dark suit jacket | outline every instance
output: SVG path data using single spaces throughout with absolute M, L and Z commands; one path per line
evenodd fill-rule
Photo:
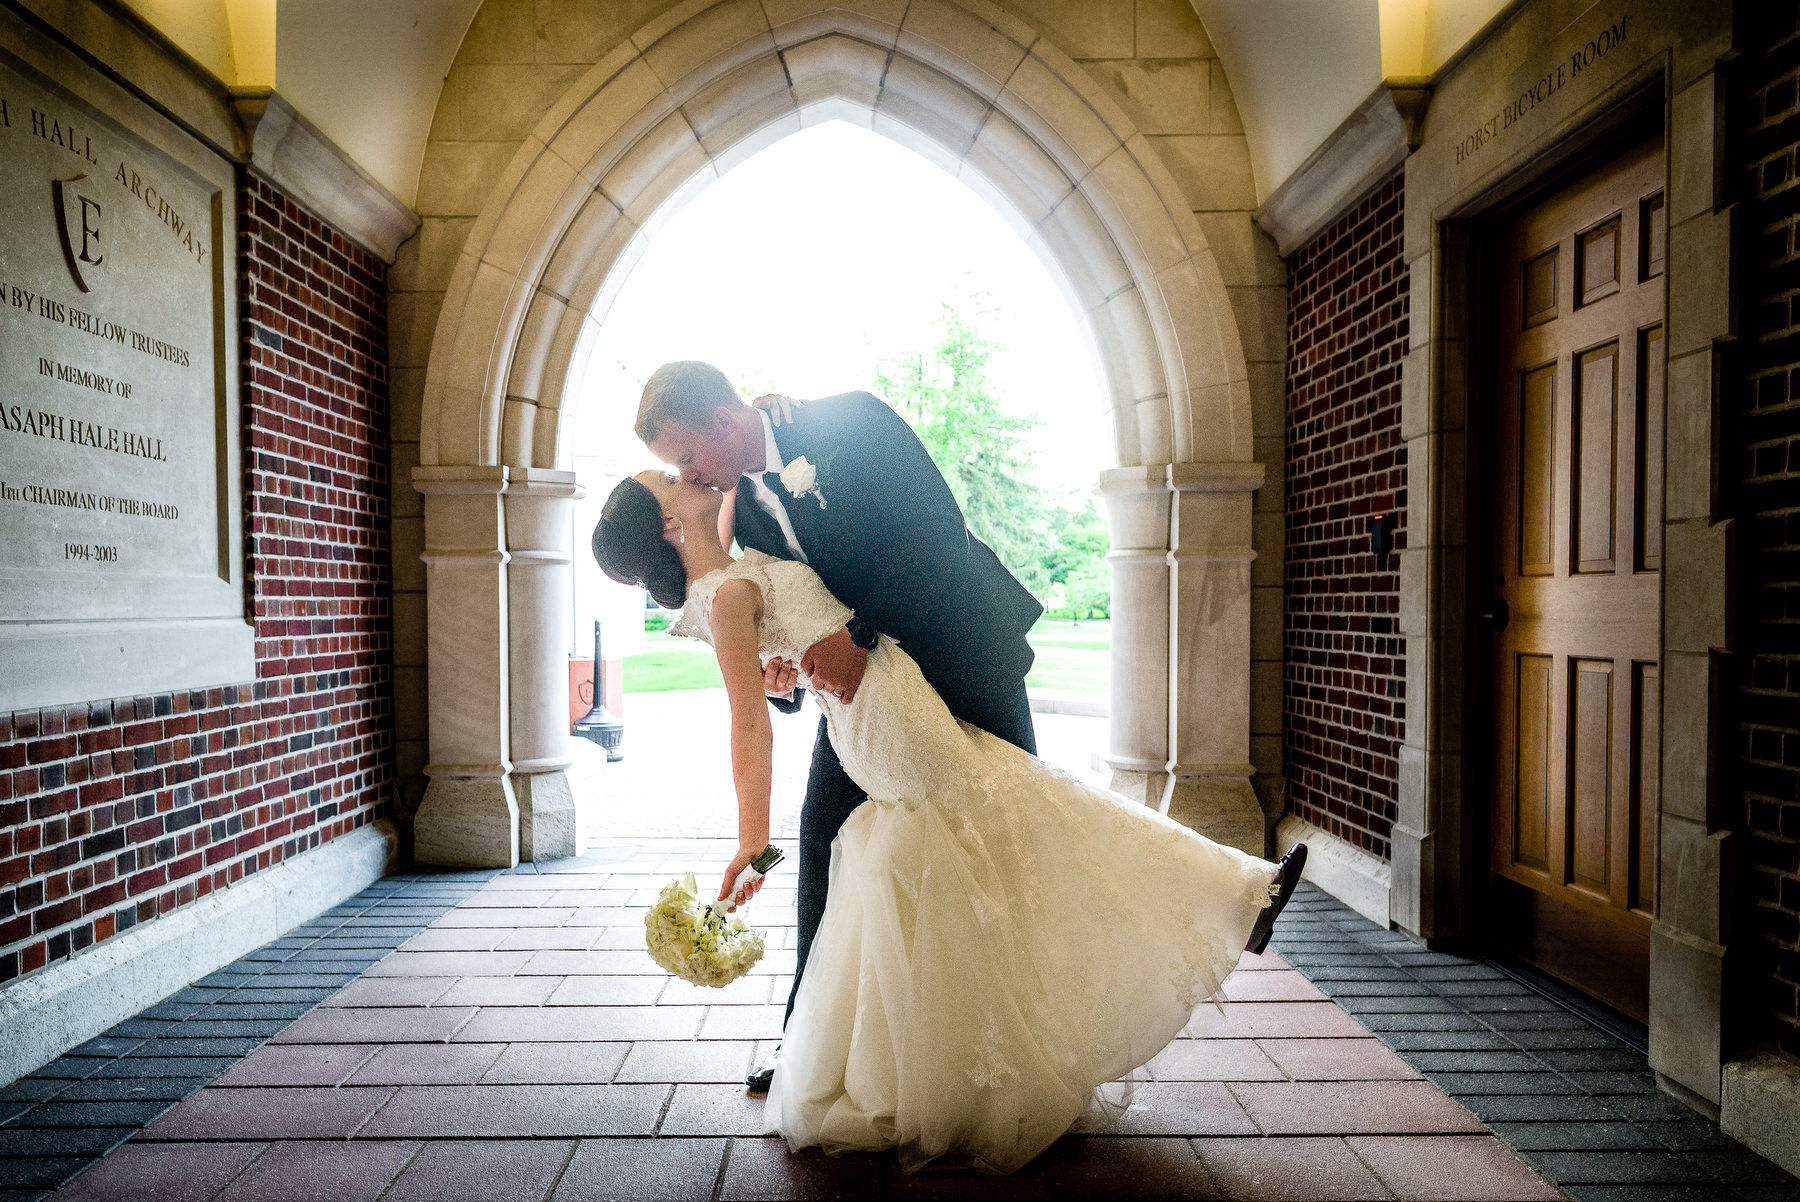
M 1025 635 L 1043 609 L 972 531 L 941 474 L 912 429 L 885 403 L 868 392 L 851 392 L 808 402 L 773 432 L 784 463 L 804 457 L 816 467 L 819 496 L 792 497 L 773 474 L 765 477 L 786 510 L 801 548 L 830 591 L 876 630 L 895 639 L 956 711 L 956 699 L 1022 681 L 1034 657 Z M 782 558 L 792 558 L 778 524 L 746 486 L 738 494 L 734 517 L 738 544 Z

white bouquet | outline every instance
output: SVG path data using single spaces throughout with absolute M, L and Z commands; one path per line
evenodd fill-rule
M 764 935 L 737 918 L 728 916 L 712 903 L 700 904 L 695 876 L 690 872 L 669 882 L 645 918 L 647 950 L 655 962 L 673 975 L 701 986 L 723 987 L 747 972 L 764 955 Z

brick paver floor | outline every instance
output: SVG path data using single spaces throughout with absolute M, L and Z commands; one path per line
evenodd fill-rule
M 702 990 L 664 976 L 642 952 L 641 912 L 663 880 L 685 869 L 715 873 L 731 848 L 728 840 L 658 839 L 612 843 L 577 860 L 492 875 L 401 945 L 143 1127 L 55 1195 L 56 1199 L 537 1199 L 982 1198 L 1527 1199 L 1563 1197 L 1500 1139 L 1276 955 L 1248 958 L 1227 984 L 1228 1009 L 1196 1018 L 1207 1038 L 1181 1038 L 1155 1059 L 1127 1117 L 1113 1130 L 1072 1135 L 1014 1178 L 994 1179 L 955 1168 L 903 1176 L 888 1156 L 794 1156 L 762 1130 L 761 1102 L 745 1097 L 741 1079 L 761 1047 L 776 1037 L 793 961 L 793 872 L 784 864 L 756 904 L 752 918 L 769 932 L 770 952 L 752 974 L 723 991 Z M 169 1102 L 145 1101 L 127 1115 L 47 1114 L 45 1121 L 137 1124 Z M 385 880 L 437 889 L 432 876 Z
M 1800 1200 L 1800 1182 L 1721 1133 L 1716 1125 L 1659 1088 L 1645 1053 L 1486 963 L 1422 947 L 1404 935 L 1383 929 L 1318 889 L 1303 885 L 1278 926 L 1274 946 L 1298 970 L 1423 1075 L 1465 1107 L 1580 1202 L 1689 1202 L 1696 1199 Z
M 794 1156 L 762 1131 L 761 1104 L 744 1096 L 742 1076 L 777 1033 L 793 960 L 793 863 L 782 865 L 752 910 L 772 949 L 754 973 L 725 990 L 702 990 L 665 977 L 642 952 L 642 912 L 664 880 L 689 868 L 709 882 L 731 852 L 728 774 L 724 760 L 693 756 L 691 721 L 722 721 L 722 697 L 676 694 L 628 701 L 627 761 L 604 767 L 589 753 L 575 774 L 599 844 L 582 858 L 499 873 L 399 873 L 0 1091 L 0 1201 L 93 1199 L 292 1200 L 935 1198 L 1541 1199 L 1772 1199 L 1793 1197 L 1793 1184 L 1657 1090 L 1640 1060 L 1582 1021 L 1477 963 L 1424 950 L 1307 887 L 1278 926 L 1275 954 L 1247 959 L 1228 982 L 1225 1014 L 1205 1013 L 1150 1065 L 1125 1121 L 1109 1131 L 1072 1133 L 1017 1176 L 996 1180 L 953 1167 L 903 1176 L 888 1156 Z M 777 837 L 790 840 L 814 722 L 777 723 Z M 1104 721 L 1039 716 L 1039 741 L 1062 766 L 1082 771 Z

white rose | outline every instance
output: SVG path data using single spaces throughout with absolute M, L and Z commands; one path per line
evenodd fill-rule
M 806 457 L 801 456 L 784 466 L 780 473 L 780 481 L 793 497 L 801 497 L 815 488 L 817 474 L 815 466 L 808 461 Z

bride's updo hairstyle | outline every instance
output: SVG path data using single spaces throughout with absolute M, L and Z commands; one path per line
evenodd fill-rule
M 592 536 L 592 551 L 606 576 L 619 583 L 644 587 L 659 606 L 677 610 L 685 604 L 688 576 L 677 551 L 663 536 L 664 515 L 658 502 L 648 488 L 633 477 L 625 477 L 608 497 Z

